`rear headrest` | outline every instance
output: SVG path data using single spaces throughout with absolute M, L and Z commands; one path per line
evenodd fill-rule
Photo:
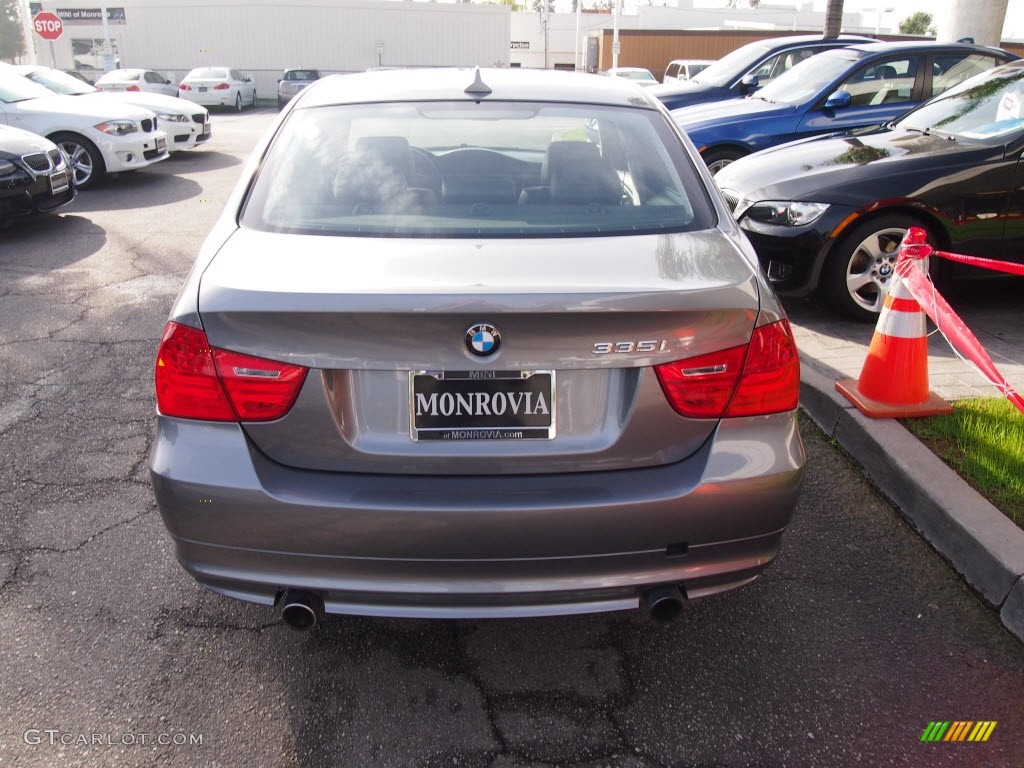
M 356 154 L 370 156 L 391 167 L 399 173 L 408 178 L 413 170 L 413 158 L 408 142 L 404 137 L 396 136 L 370 136 L 358 138 L 355 148 Z
M 596 203 L 614 205 L 620 204 L 622 197 L 622 184 L 617 174 L 601 155 L 596 145 L 587 142 L 559 141 L 550 143 L 546 154 L 542 174 L 546 174 L 552 202 L 583 203 Z
M 882 65 L 876 68 L 876 72 L 875 79 L 880 80 L 889 80 L 898 78 L 898 74 L 894 67 L 890 65 Z

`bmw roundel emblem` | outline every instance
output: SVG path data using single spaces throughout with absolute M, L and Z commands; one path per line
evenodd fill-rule
M 465 336 L 465 343 L 469 352 L 476 356 L 484 357 L 496 353 L 500 347 L 501 339 L 500 333 L 495 326 L 488 324 L 475 324 L 468 329 Z

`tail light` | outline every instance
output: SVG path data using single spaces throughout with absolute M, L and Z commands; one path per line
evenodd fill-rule
M 787 320 L 755 328 L 749 344 L 697 357 L 656 366 L 655 371 L 664 392 L 672 407 L 682 415 L 695 418 L 712 418 L 754 416 L 789 411 L 796 408 L 799 400 L 799 363 L 794 339 Z
M 136 85 L 132 85 L 125 88 L 125 91 L 134 92 L 140 92 L 141 89 Z
M 229 84 L 225 83 L 220 83 L 215 86 L 214 86 L 213 90 L 226 90 L 230 88 Z
M 180 83 L 178 87 L 180 91 L 190 91 L 192 90 L 190 86 L 184 83 Z
M 156 389 L 158 410 L 164 415 L 181 418 L 217 421 L 268 421 L 280 418 L 290 410 L 304 381 L 308 369 L 302 367 L 211 347 L 203 330 L 168 322 L 159 350 L 156 365 Z

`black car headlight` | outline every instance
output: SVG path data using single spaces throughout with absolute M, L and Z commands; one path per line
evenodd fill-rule
M 822 216 L 830 205 L 823 203 L 788 201 L 760 201 L 750 205 L 745 212 L 745 216 L 760 222 L 786 226 L 803 226 L 812 223 Z

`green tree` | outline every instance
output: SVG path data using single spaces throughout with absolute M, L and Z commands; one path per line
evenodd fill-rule
M 935 27 L 931 26 L 933 18 L 931 14 L 922 11 L 918 11 L 900 22 L 898 28 L 902 34 L 915 35 L 929 35 L 934 36 L 936 32 Z
M 24 53 L 24 45 L 23 34 L 17 0 L 0 0 L 0 59 L 13 59 Z

